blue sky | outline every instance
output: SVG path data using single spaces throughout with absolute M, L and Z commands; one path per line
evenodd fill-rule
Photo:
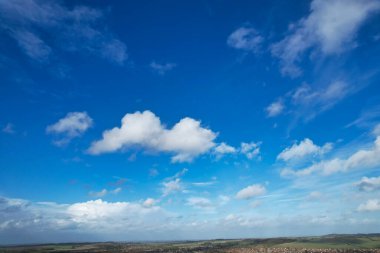
M 378 64 L 380 52 L 380 0 L 248 1 L 86 1 L 0 0 L 0 243 L 123 240 L 168 240 L 313 235 L 332 233 L 362 233 L 379 232 L 380 210 L 380 78 Z

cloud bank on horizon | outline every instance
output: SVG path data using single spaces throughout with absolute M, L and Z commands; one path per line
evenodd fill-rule
M 333 233 L 364 233 L 379 232 L 380 222 L 380 81 L 378 61 L 380 49 L 380 0 L 352 0 L 269 2 L 210 3 L 169 1 L 165 6 L 158 2 L 151 3 L 151 13 L 144 4 L 112 1 L 106 3 L 33 0 L 19 1 L 0 0 L 0 84 L 0 244 L 116 240 L 167 240 L 315 235 Z

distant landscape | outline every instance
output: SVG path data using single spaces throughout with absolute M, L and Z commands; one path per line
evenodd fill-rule
M 114 242 L 92 243 L 67 243 L 55 244 L 7 246 L 0 247 L 0 252 L 5 253 L 34 252 L 32 253 L 53 252 L 57 253 L 72 252 L 82 253 L 103 252 L 115 253 L 118 252 L 215 252 L 244 253 L 252 252 L 253 253 L 262 253 L 266 252 L 275 253 L 302 252 L 332 252 L 380 252 L 380 234 L 358 234 L 356 235 L 332 235 L 309 237 L 287 237 L 259 239 L 235 239 L 231 240 L 219 239 L 215 240 L 193 241 L 155 242 Z

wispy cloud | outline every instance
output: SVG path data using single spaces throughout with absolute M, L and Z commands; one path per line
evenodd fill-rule
M 350 127 L 354 126 L 368 128 L 372 128 L 380 122 L 380 106 L 378 105 L 364 110 L 360 113 L 359 117 L 350 123 L 346 125 L 346 127 Z M 380 136 L 380 131 L 379 134 Z
M 14 125 L 12 123 L 8 123 L 2 128 L 2 132 L 8 134 L 14 134 L 16 132 L 14 128 Z
M 171 194 L 178 192 L 183 192 L 185 189 L 183 184 L 181 180 L 181 176 L 182 178 L 188 171 L 188 169 L 184 168 L 173 176 L 166 178 L 162 183 L 162 196 L 165 197 Z
M 168 72 L 174 69 L 177 65 L 174 63 L 167 63 L 161 64 L 154 61 L 150 63 L 150 67 L 153 68 L 151 69 L 161 75 L 165 75 Z
M 337 104 L 350 95 L 351 95 L 361 88 L 353 86 L 342 80 L 337 80 L 331 82 L 326 85 L 317 86 L 313 87 L 307 84 L 303 84 L 287 93 L 280 98 L 281 102 L 281 106 L 276 104 L 278 100 L 275 101 L 266 108 L 269 116 L 273 117 L 280 116 L 286 107 L 287 111 L 286 114 L 294 119 L 293 125 L 295 124 L 300 120 L 308 122 L 315 118 L 318 115 L 332 108 Z M 281 107 L 281 109 L 276 109 L 277 107 Z
M 91 117 L 85 112 L 69 112 L 65 117 L 61 119 L 57 122 L 47 127 L 46 130 L 47 133 L 56 135 L 62 138 L 53 142 L 58 146 L 65 145 L 70 142 L 73 138 L 78 137 L 82 135 L 93 125 L 93 121 Z
M 263 194 L 265 194 L 266 190 L 265 186 L 259 184 L 255 184 L 253 185 L 247 186 L 247 187 L 242 189 L 236 194 L 236 198 L 239 199 L 246 199 L 244 200 L 250 199 L 254 197 L 259 196 Z
M 259 51 L 262 43 L 263 43 L 264 39 L 254 28 L 250 27 L 240 27 L 230 34 L 227 40 L 227 45 L 233 48 L 246 51 L 257 52 Z
M 116 38 L 102 22 L 105 13 L 101 10 L 81 5 L 70 8 L 56 1 L 28 0 L 25 1 L 18 0 L 14 1 L 0 1 L 0 16 L 2 20 L 0 28 L 16 41 L 19 46 L 28 57 L 39 62 L 48 62 L 53 56 L 57 57 L 59 50 L 70 52 L 85 52 L 96 55 L 115 63 L 122 65 L 128 57 L 125 44 Z M 54 40 L 48 34 L 54 34 Z
M 324 55 L 334 55 L 355 47 L 354 39 L 357 32 L 362 25 L 371 15 L 380 10 L 380 3 L 375 0 L 362 1 L 354 0 L 335 0 L 331 1 L 315 0 L 311 2 L 310 10 L 310 14 L 290 26 L 288 34 L 283 40 L 272 45 L 272 54 L 280 59 L 281 63 L 281 70 L 282 74 L 292 76 L 299 76 L 303 71 L 297 66 L 303 59 L 304 55 L 310 52 L 314 52 Z
M 273 102 L 266 108 L 265 108 L 268 117 L 274 117 L 279 115 L 284 111 L 285 107 L 285 106 L 282 100 L 278 100 Z
M 104 197 L 109 194 L 117 194 L 121 192 L 122 190 L 122 188 L 120 187 L 118 187 L 113 190 L 102 189 L 102 190 L 97 192 L 95 191 L 91 191 L 89 192 L 89 196 L 97 198 L 101 198 Z
M 205 209 L 208 210 L 213 209 L 213 205 L 211 201 L 209 199 L 202 197 L 190 197 L 189 199 L 188 197 L 186 204 L 195 208 L 201 209 Z

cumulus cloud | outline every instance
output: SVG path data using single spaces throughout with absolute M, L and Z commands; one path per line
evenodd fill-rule
M 93 124 L 92 118 L 85 112 L 69 112 L 65 117 L 61 119 L 57 122 L 47 127 L 46 130 L 47 133 L 57 135 L 63 138 L 55 142 L 58 145 L 62 145 L 66 144 L 71 141 L 72 138 L 78 137 L 85 133 Z
M 334 0 L 330 1 L 318 0 L 313 0 L 310 7 L 310 14 L 290 26 L 288 35 L 282 40 L 272 45 L 272 54 L 281 60 L 281 70 L 282 74 L 292 76 L 299 76 L 302 71 L 297 65 L 302 59 L 303 55 L 311 51 L 326 55 L 338 54 L 355 46 L 354 39 L 358 30 L 369 17 L 380 10 L 380 5 L 379 1 L 373 0 Z
M 229 145 L 224 142 L 223 142 L 219 144 L 214 148 L 214 152 L 217 158 L 221 158 L 223 156 L 227 154 L 232 154 L 237 152 L 237 150 L 236 148 Z
M 269 117 L 274 117 L 280 115 L 283 111 L 285 107 L 284 104 L 282 100 L 277 100 L 269 105 L 266 109 L 267 115 Z
M 196 157 L 207 152 L 215 145 L 214 140 L 217 134 L 210 130 L 201 126 L 201 122 L 187 117 L 182 119 L 170 129 L 166 128 L 155 114 L 149 111 L 137 112 L 131 114 L 127 114 L 123 117 L 121 127 L 117 127 L 105 131 L 101 140 L 93 142 L 91 146 L 88 150 L 90 154 L 98 154 L 117 151 L 134 147 L 138 147 L 143 148 L 149 151 L 164 152 L 174 154 L 172 158 L 172 162 L 187 162 L 191 161 Z
M 257 157 L 259 158 L 261 142 L 242 142 L 240 143 L 240 147 L 236 148 L 227 144 L 223 142 L 214 147 L 213 152 L 217 159 L 219 159 L 228 154 L 240 154 L 245 156 L 246 158 L 251 159 Z
M 373 191 L 380 190 L 380 177 L 373 177 L 369 178 L 367 177 L 363 177 L 359 182 L 355 183 L 355 187 L 356 185 L 360 191 L 372 192 Z
M 264 40 L 264 39 L 255 29 L 248 27 L 240 27 L 232 33 L 229 36 L 227 40 L 227 45 L 233 48 L 242 50 L 249 51 L 257 52 L 259 49 Z
M 312 140 L 308 139 L 310 138 L 305 138 L 305 139 L 297 144 L 297 143 L 293 144 L 292 146 L 285 149 L 277 156 L 277 159 L 280 160 L 287 161 L 295 159 L 299 159 L 312 155 L 322 155 L 328 152 L 332 149 L 332 145 L 331 143 L 327 143 L 322 146 L 315 145 Z
M 129 229 L 136 229 L 136 226 L 143 225 L 147 228 L 152 226 L 154 227 L 155 221 L 161 220 L 159 216 L 164 214 L 160 207 L 154 206 L 147 208 L 140 203 L 128 202 L 109 202 L 98 199 L 90 201 L 75 203 L 67 207 L 66 212 L 71 220 L 78 225 L 87 229 L 93 229 L 96 231 L 110 231 L 115 230 L 119 231 L 125 229 L 129 226 Z
M 167 72 L 170 71 L 176 67 L 177 65 L 173 63 L 169 63 L 161 64 L 154 61 L 150 63 L 150 67 L 153 68 L 151 69 L 161 75 L 163 75 Z
M 250 199 L 254 197 L 259 196 L 265 193 L 266 192 L 266 188 L 263 186 L 259 184 L 254 184 L 245 188 L 244 188 L 237 193 L 236 196 L 237 199 L 246 199 L 244 200 Z
M 152 198 L 148 198 L 143 202 L 143 206 L 147 208 L 153 207 L 156 203 L 157 201 L 154 199 Z
M 329 175 L 340 172 L 346 172 L 350 170 L 361 169 L 366 169 L 373 168 L 380 165 L 380 137 L 377 137 L 372 148 L 366 149 L 362 149 L 358 150 L 346 158 L 333 158 L 329 160 L 323 160 L 308 167 L 299 170 L 295 170 L 287 168 L 281 171 L 281 176 L 285 177 L 298 176 L 306 176 L 310 175 L 314 173 L 318 173 L 322 175 Z
M 112 62 L 119 64 L 123 64 L 127 58 L 126 46 L 111 33 L 108 28 L 103 25 L 104 13 L 103 11 L 85 6 L 74 6 L 70 8 L 59 2 L 55 1 L 33 0 L 16 0 L 14 1 L 0 1 L 0 14 L 1 22 L 0 29 L 4 31 L 15 40 L 23 52 L 30 58 L 39 62 L 48 62 L 54 53 L 59 50 L 63 50 L 67 52 L 85 52 L 96 55 Z M 54 39 L 51 38 L 50 34 L 54 34 Z
M 54 239 L 60 238 L 65 231 L 69 234 L 78 233 L 85 234 L 89 233 L 106 235 L 107 234 L 112 234 L 111 238 L 120 233 L 137 233 L 146 230 L 152 230 L 159 229 L 171 215 L 157 206 L 150 206 L 148 209 L 143 203 L 133 202 L 108 202 L 100 199 L 70 204 L 59 204 L 52 202 L 31 202 L 20 199 L 12 199 L 0 197 L 0 238 L 7 233 L 25 234 L 27 232 L 35 234 L 41 233 L 40 243 L 52 234 L 58 236 Z M 11 239 L 16 241 L 18 237 Z M 20 243 L 26 241 L 18 241 Z
M 317 231 L 333 231 L 341 233 L 353 233 L 357 232 L 366 233 L 378 231 L 379 223 L 378 219 L 364 219 L 354 216 L 350 217 L 331 214 L 323 215 L 318 211 L 316 215 L 310 214 L 300 215 L 291 213 L 286 215 L 280 210 L 281 215 L 260 214 L 256 212 L 234 213 L 217 217 L 213 216 L 209 219 L 203 215 L 188 216 L 184 217 L 176 213 L 169 212 L 156 205 L 145 207 L 142 201 L 134 202 L 110 202 L 99 199 L 90 201 L 67 204 L 62 204 L 51 202 L 33 202 L 25 200 L 0 197 L 0 243 L 7 244 L 54 242 L 81 241 L 139 240 L 149 238 L 153 240 L 171 240 L 208 238 L 212 235 L 219 237 L 247 237 L 252 236 L 252 231 L 257 231 L 254 236 L 264 235 L 270 237 L 276 236 L 273 230 L 287 231 L 291 226 L 297 234 L 311 233 Z M 201 199 L 194 199 L 188 202 L 207 207 L 208 202 Z M 208 208 L 195 208 L 194 213 L 198 210 L 204 212 Z M 356 212 L 352 215 L 361 215 Z M 374 202 L 375 207 L 379 202 Z
M 359 205 L 358 210 L 358 211 L 363 212 L 367 212 L 380 211 L 380 200 L 376 199 L 371 199 L 366 202 Z
M 257 143 L 253 142 L 247 143 L 243 142 L 241 143 L 240 152 L 243 154 L 249 159 L 253 159 L 253 158 L 258 156 L 260 153 L 260 144 L 262 143 Z

